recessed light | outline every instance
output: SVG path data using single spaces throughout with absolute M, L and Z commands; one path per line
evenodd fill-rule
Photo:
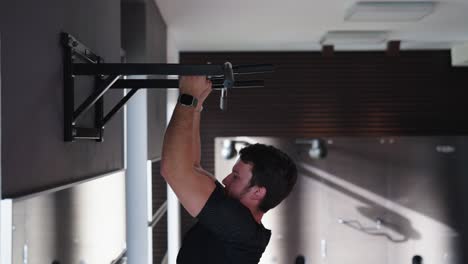
M 401 22 L 416 21 L 420 20 L 434 11 L 436 4 L 434 1 L 386 1 L 382 2 L 370 1 L 363 1 L 357 3 L 349 9 L 344 20 L 351 21 L 361 22 L 368 21 L 378 22 L 381 21 L 390 21 Z
M 436 152 L 447 154 L 455 152 L 455 150 L 456 150 L 454 146 L 448 145 L 440 145 L 436 146 Z

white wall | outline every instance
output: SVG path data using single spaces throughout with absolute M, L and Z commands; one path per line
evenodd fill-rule
M 2 200 L 2 170 L 1 161 L 2 159 L 0 151 L 0 263 L 11 263 L 12 239 L 12 204 L 11 200 Z M 2 81 L 1 76 L 2 69 L 1 48 L 1 33 L 0 36 L 0 149 L 1 151 L 1 137 L 2 139 L 1 128 L 2 115 L 1 108 Z
M 180 205 L 176 195 L 168 185 L 168 191 L 167 195 L 168 203 L 168 211 L 167 215 L 168 219 L 168 263 L 176 263 L 177 255 L 181 245 L 181 229 L 180 225 L 181 221 L 180 210 Z M 168 28 L 167 43 L 167 63 L 179 63 L 179 51 L 175 42 L 173 33 L 170 28 Z M 167 123 L 169 123 L 174 109 L 177 102 L 178 94 L 178 90 L 170 89 L 167 93 L 167 111 L 166 109 L 167 117 Z M 170 78 L 174 78 L 174 76 L 170 76 Z
M 13 228 L 12 219 L 12 199 L 2 199 L 0 205 L 1 216 L 0 219 L 0 263 L 10 264 L 12 260 L 12 226 Z

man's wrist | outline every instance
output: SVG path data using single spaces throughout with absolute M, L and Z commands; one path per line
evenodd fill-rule
M 195 108 L 195 112 L 201 113 L 203 110 L 203 105 L 202 104 L 198 104 L 200 105 Z

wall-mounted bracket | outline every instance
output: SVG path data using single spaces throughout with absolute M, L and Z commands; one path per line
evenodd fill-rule
M 387 52 L 386 52 L 388 56 L 396 57 L 400 55 L 401 47 L 401 41 L 396 40 L 392 40 L 392 41 L 387 42 Z
M 333 57 L 334 53 L 334 45 L 323 45 L 322 48 L 322 55 L 325 57 Z
M 209 76 L 213 84 L 213 89 L 221 89 L 220 108 L 225 111 L 227 103 L 227 90 L 234 88 L 251 88 L 264 86 L 263 80 L 248 80 L 236 81 L 234 76 L 273 72 L 273 66 L 265 64 L 257 65 L 233 65 L 229 62 L 219 65 L 212 64 L 200 65 L 167 64 L 153 63 L 104 63 L 103 59 L 97 55 L 71 35 L 67 33 L 61 33 L 61 40 L 64 51 L 64 141 L 73 141 L 77 139 L 90 139 L 102 141 L 104 127 L 107 123 L 128 101 L 139 89 L 145 89 L 149 88 L 160 89 L 177 88 L 179 85 L 178 80 L 162 79 L 122 79 L 126 76 L 167 75 L 176 75 L 180 76 L 195 75 Z M 75 90 L 74 85 L 77 76 L 95 76 L 95 89 L 84 102 L 75 109 Z M 108 89 L 131 89 L 128 93 L 104 116 L 103 98 Z M 91 128 L 85 128 L 77 125 L 77 121 L 89 110 L 95 107 L 95 125 Z

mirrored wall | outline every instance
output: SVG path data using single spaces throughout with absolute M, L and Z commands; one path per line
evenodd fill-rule
M 297 164 L 299 172 L 297 184 L 288 198 L 276 208 L 266 214 L 263 220 L 265 227 L 272 230 L 272 238 L 261 260 L 260 264 L 273 263 L 327 263 L 331 264 L 354 263 L 366 264 L 391 263 L 460 263 L 461 228 L 464 211 L 462 200 L 463 187 L 468 168 L 462 163 L 468 152 L 468 138 L 462 137 L 329 138 L 281 138 L 231 137 L 215 139 L 215 172 L 220 181 L 227 175 L 238 158 L 237 153 L 245 145 L 257 142 L 276 146 L 291 155 Z
M 65 189 L 13 200 L 13 250 L 12 255 L 14 264 L 92 264 L 111 263 L 125 248 L 126 235 L 125 208 L 125 171 L 117 171 L 83 183 L 77 184 Z

